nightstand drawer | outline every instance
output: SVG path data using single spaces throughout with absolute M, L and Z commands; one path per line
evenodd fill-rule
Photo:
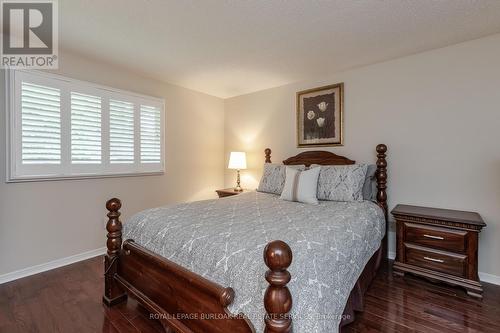
M 405 244 L 406 256 L 406 262 L 409 264 L 440 272 L 457 276 L 465 276 L 465 273 L 467 261 L 467 256 L 443 251 L 426 248 L 420 246 L 409 244 Z
M 441 249 L 456 252 L 465 252 L 466 248 L 467 231 L 455 230 L 449 228 L 445 228 L 405 222 L 405 241 L 418 244 L 429 247 Z

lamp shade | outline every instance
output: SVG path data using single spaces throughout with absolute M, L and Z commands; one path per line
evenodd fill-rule
M 246 153 L 244 152 L 231 152 L 228 167 L 230 169 L 236 169 L 240 170 L 245 169 L 247 168 L 246 161 Z

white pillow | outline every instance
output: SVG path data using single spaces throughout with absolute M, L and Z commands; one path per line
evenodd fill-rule
M 320 168 L 318 167 L 303 171 L 286 166 L 286 177 L 284 187 L 280 198 L 289 201 L 293 201 L 311 204 L 319 204 L 316 196 L 317 192 L 318 179 L 320 171 Z

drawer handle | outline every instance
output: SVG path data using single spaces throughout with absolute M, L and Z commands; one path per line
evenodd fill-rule
M 432 258 L 430 257 L 424 257 L 425 260 L 436 262 L 441 263 L 445 262 L 444 261 L 444 260 Z
M 439 236 L 435 236 L 426 234 L 422 235 L 427 238 L 435 239 L 440 240 L 444 240 L 444 237 Z

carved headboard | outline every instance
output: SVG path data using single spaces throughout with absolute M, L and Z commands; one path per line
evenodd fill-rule
M 283 161 L 283 164 L 288 165 L 305 165 L 308 167 L 313 164 L 322 165 L 348 165 L 355 164 L 355 161 L 349 159 L 343 156 L 337 155 L 331 152 L 323 151 L 306 151 L 294 156 L 287 159 Z
M 337 155 L 331 152 L 325 151 L 305 151 L 293 156 L 286 159 L 283 162 L 284 165 L 305 165 L 308 167 L 313 164 L 324 165 L 348 165 L 355 164 L 355 161 L 343 156 Z M 265 152 L 265 163 L 271 163 L 271 149 L 266 147 Z
M 289 165 L 304 165 L 309 166 L 313 164 L 324 165 L 348 165 L 355 164 L 355 161 L 343 156 L 340 156 L 328 151 L 305 151 L 284 160 L 282 164 Z M 376 173 L 377 187 L 377 204 L 383 209 L 386 218 L 386 222 L 388 221 L 387 192 L 387 162 L 386 160 L 387 146 L 383 144 L 376 145 L 377 159 L 376 163 L 377 169 Z M 265 163 L 271 163 L 271 149 L 267 148 L 265 150 Z M 384 238 L 384 242 L 387 243 L 388 222 L 386 223 L 386 237 Z M 385 252 L 387 248 L 385 245 Z

